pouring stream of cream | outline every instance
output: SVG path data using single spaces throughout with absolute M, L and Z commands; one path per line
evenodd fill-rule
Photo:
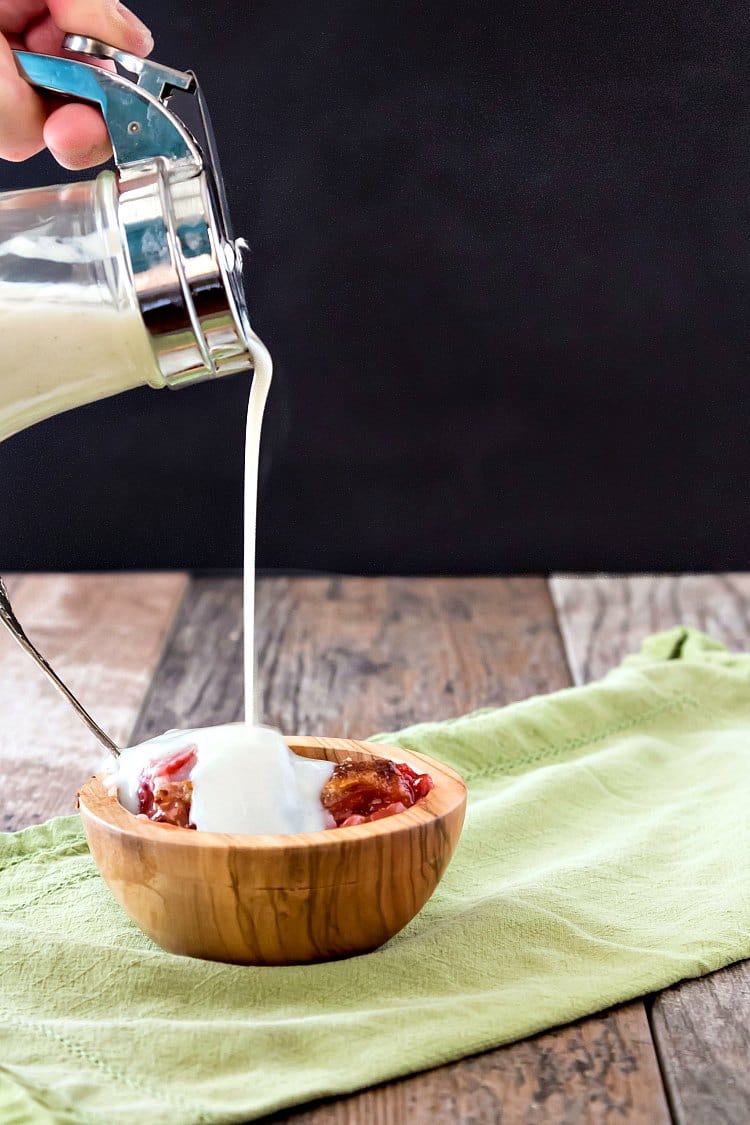
M 138 789 L 140 773 L 149 762 L 191 746 L 195 748 L 198 760 L 190 775 L 193 785 L 191 820 L 198 830 L 246 834 L 311 832 L 325 829 L 326 819 L 320 800 L 320 790 L 333 771 L 332 763 L 301 758 L 290 751 L 280 733 L 260 725 L 256 674 L 255 585 L 256 531 L 260 441 L 263 417 L 272 377 L 272 363 L 268 351 L 257 337 L 250 335 L 255 368 L 248 406 L 245 453 L 244 515 L 244 723 L 169 732 L 121 753 L 112 780 L 122 804 L 136 814 L 139 810 Z
M 261 341 L 253 335 L 251 341 L 255 370 L 251 385 L 246 426 L 244 479 L 244 562 L 243 585 L 244 625 L 244 690 L 245 722 L 256 725 L 259 720 L 259 702 L 256 679 L 255 607 L 257 504 L 258 491 L 260 445 L 263 417 L 272 379 L 272 361 L 269 353 Z

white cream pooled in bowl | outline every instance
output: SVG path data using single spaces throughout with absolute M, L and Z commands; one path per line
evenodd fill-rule
M 269 727 L 235 723 L 212 727 L 169 731 L 143 743 L 123 750 L 107 775 L 108 788 L 131 813 L 139 814 L 139 789 L 142 771 L 153 761 L 169 758 L 184 749 L 194 748 L 196 760 L 190 772 L 192 787 L 190 822 L 196 829 L 210 832 L 248 834 L 303 833 L 322 831 L 331 823 L 320 801 L 321 789 L 333 772 L 334 763 L 304 758 L 292 753 L 280 733 Z

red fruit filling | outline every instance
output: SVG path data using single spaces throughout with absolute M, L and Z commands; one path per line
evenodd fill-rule
M 430 792 L 434 785 L 429 774 L 418 774 L 406 764 L 383 759 L 366 762 L 347 761 L 336 766 L 321 792 L 321 803 L 333 822 L 332 827 L 347 827 L 377 820 L 405 811 Z M 152 760 L 140 772 L 137 794 L 140 814 L 156 822 L 192 829 L 196 827 L 190 820 L 193 786 L 190 775 L 197 761 L 197 747 L 191 744 L 167 757 Z
M 154 759 L 146 765 L 139 776 L 138 797 L 139 813 L 154 821 L 192 829 L 196 828 L 190 821 L 193 785 L 189 775 L 197 761 L 197 747 L 191 745 L 165 758 Z
M 321 792 L 321 802 L 334 821 L 336 827 L 347 827 L 377 820 L 405 811 L 430 792 L 433 787 L 432 779 L 426 774 L 418 774 L 407 765 L 383 759 L 376 759 L 368 762 L 347 761 L 337 765 Z

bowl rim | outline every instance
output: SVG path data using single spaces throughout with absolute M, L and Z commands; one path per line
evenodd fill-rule
M 85 782 L 77 794 L 77 803 L 83 820 L 92 819 L 112 833 L 178 847 L 241 848 L 272 851 L 317 848 L 335 848 L 344 842 L 352 845 L 361 840 L 407 833 L 448 816 L 465 806 L 467 793 L 464 781 L 456 771 L 438 760 L 424 754 L 393 745 L 349 739 L 306 736 L 284 737 L 292 752 L 310 751 L 302 757 L 318 757 L 313 751 L 331 749 L 339 752 L 369 755 L 407 764 L 432 776 L 434 786 L 428 795 L 404 812 L 364 824 L 307 833 L 283 834 L 244 834 L 197 832 L 171 825 L 159 824 L 131 813 L 108 790 L 101 774 L 95 775 Z

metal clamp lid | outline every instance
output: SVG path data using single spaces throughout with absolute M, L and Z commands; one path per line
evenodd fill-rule
M 119 185 L 118 218 L 131 269 L 134 287 L 163 381 L 171 387 L 253 368 L 250 330 L 241 278 L 243 241 L 232 240 L 224 186 L 208 110 L 195 76 L 133 55 L 95 39 L 71 35 L 64 40 L 65 49 L 112 61 L 134 78 L 74 59 L 15 51 L 20 73 L 34 86 L 99 105 L 111 138 Z M 191 129 L 167 103 L 175 92 L 193 95 L 197 120 Z

